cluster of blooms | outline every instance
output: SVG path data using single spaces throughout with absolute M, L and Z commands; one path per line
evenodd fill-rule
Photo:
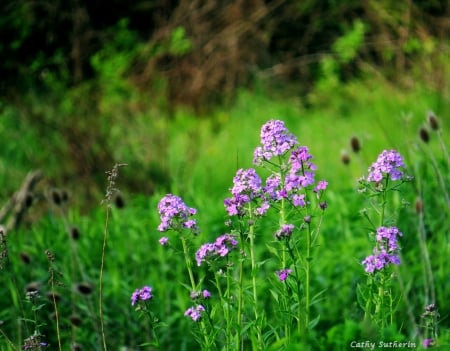
M 201 319 L 202 314 L 205 310 L 204 306 L 202 305 L 196 305 L 198 306 L 193 306 L 188 308 L 185 312 L 184 315 L 189 317 L 195 322 L 196 322 Z
M 261 180 L 254 169 L 239 170 L 233 180 L 234 185 L 231 190 L 233 197 L 225 199 L 224 203 L 227 211 L 230 216 L 236 215 L 241 216 L 245 215 L 245 205 L 256 199 L 259 204 L 255 209 L 255 215 L 264 215 L 269 207 L 269 201 L 279 201 L 287 198 L 295 207 L 303 207 L 307 205 L 305 197 L 301 190 L 315 183 L 315 176 L 316 166 L 309 160 L 313 159 L 306 146 L 299 146 L 296 137 L 287 130 L 283 121 L 271 120 L 262 126 L 261 133 L 261 145 L 255 149 L 253 161 L 255 165 L 261 165 L 265 162 L 269 162 L 274 157 L 280 157 L 290 152 L 288 162 L 280 165 L 284 173 L 283 177 L 278 173 L 274 173 L 267 178 L 264 186 L 261 185 Z M 322 192 L 329 184 L 324 180 L 318 182 L 314 189 L 319 199 Z M 327 204 L 323 203 L 319 206 L 324 210 Z
M 232 197 L 224 200 L 224 203 L 227 211 L 230 216 L 237 215 L 242 217 L 245 213 L 245 205 L 256 199 L 263 199 L 261 206 L 255 209 L 255 214 L 262 215 L 266 212 L 270 205 L 264 199 L 261 179 L 253 168 L 249 169 L 239 169 L 233 179 L 233 186 L 231 189 Z
M 231 250 L 235 249 L 238 243 L 234 236 L 229 234 L 225 234 L 220 236 L 216 239 L 214 243 L 207 243 L 201 246 L 197 251 L 195 257 L 196 257 L 197 265 L 199 266 L 205 261 L 209 258 L 221 257 L 225 257 Z
M 402 156 L 398 152 L 394 150 L 384 150 L 378 157 L 377 161 L 372 164 L 369 168 L 369 174 L 367 180 L 369 181 L 378 183 L 383 179 L 384 175 L 389 175 L 391 180 L 393 181 L 402 179 L 403 173 L 401 169 L 405 167 Z
M 144 287 L 140 289 L 136 289 L 133 293 L 131 297 L 131 305 L 134 306 L 137 302 L 142 301 L 151 300 L 153 297 L 152 292 L 152 288 L 148 286 L 144 286 Z
M 368 273 L 372 273 L 376 270 L 382 270 L 386 266 L 391 263 L 398 265 L 400 263 L 400 259 L 397 253 L 399 249 L 397 237 L 404 235 L 395 227 L 381 227 L 377 229 L 376 240 L 377 244 L 373 251 L 373 255 L 366 257 L 362 262 L 363 265 L 365 265 L 365 271 Z
M 291 269 L 282 269 L 284 270 L 276 271 L 276 273 L 280 281 L 285 281 L 288 277 L 292 271 Z
M 279 120 L 271 120 L 265 123 L 261 129 L 261 142 L 262 146 L 257 147 L 254 152 L 254 157 L 253 161 L 255 165 L 262 165 L 263 161 L 269 161 L 272 157 L 281 156 L 298 144 L 296 137 L 286 128 L 284 122 Z
M 158 207 L 158 211 L 160 216 L 161 222 L 158 227 L 158 231 L 164 232 L 170 229 L 178 230 L 182 228 L 186 228 L 191 229 L 194 233 L 198 233 L 198 229 L 196 221 L 190 217 L 196 214 L 196 209 L 188 207 L 183 201 L 180 197 L 170 194 L 168 194 L 160 200 Z

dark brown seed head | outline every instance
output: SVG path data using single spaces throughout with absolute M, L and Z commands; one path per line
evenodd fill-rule
M 19 255 L 20 258 L 23 263 L 27 265 L 31 263 L 31 257 L 28 253 L 24 252 L 20 252 Z
M 421 199 L 416 199 L 415 204 L 415 209 L 417 214 L 419 214 L 423 213 L 423 203 Z
M 428 143 L 430 139 L 430 137 L 428 131 L 423 127 L 422 126 L 419 130 L 419 135 L 421 139 L 424 143 Z
M 341 160 L 344 165 L 348 165 L 350 162 L 350 157 L 345 151 L 341 156 Z
M 430 128 L 435 131 L 439 130 L 439 122 L 437 118 L 433 112 L 431 111 L 429 112 L 428 113 L 427 118 Z
M 50 197 L 52 201 L 55 205 L 60 206 L 62 202 L 61 192 L 57 189 L 52 189 L 50 193 Z
M 76 314 L 72 314 L 69 318 L 71 324 L 77 327 L 81 326 L 82 324 L 82 320 L 80 316 Z
M 84 295 L 88 295 L 92 293 L 93 291 L 93 285 L 87 282 L 81 282 L 76 285 L 76 289 L 79 290 L 77 291 Z
M 74 226 L 75 227 L 71 227 L 69 231 L 69 234 L 72 239 L 77 240 L 80 238 L 80 232 L 78 228 Z
M 350 141 L 351 148 L 354 153 L 358 153 L 361 149 L 361 145 L 359 139 L 357 137 L 353 136 Z

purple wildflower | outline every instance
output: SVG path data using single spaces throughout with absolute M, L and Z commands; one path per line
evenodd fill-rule
M 201 305 L 196 305 L 198 306 L 188 308 L 185 312 L 184 315 L 189 317 L 195 322 L 196 322 L 201 318 L 202 312 L 206 311 L 205 310 L 205 308 Z
M 321 191 L 326 190 L 327 186 L 328 186 L 328 182 L 324 180 L 320 180 L 322 181 L 319 181 L 314 189 L 314 192 L 319 193 Z
M 133 293 L 131 297 L 131 305 L 134 306 L 137 302 L 142 301 L 151 300 L 153 297 L 152 292 L 152 288 L 148 286 L 144 286 L 144 287 L 140 289 L 136 289 Z
M 230 189 L 233 196 L 232 198 L 228 198 L 224 200 L 224 204 L 229 215 L 231 216 L 235 215 L 242 216 L 245 214 L 245 205 L 253 201 L 253 200 L 262 199 L 262 190 L 261 179 L 253 168 L 248 169 L 239 169 L 233 179 L 233 187 Z M 263 204 L 255 210 L 256 215 L 261 215 L 265 213 L 269 206 L 263 202 Z
M 292 271 L 291 269 L 282 269 L 284 270 L 276 271 L 276 273 L 280 281 L 285 281 L 289 275 Z
M 392 263 L 397 265 L 400 264 L 400 259 L 397 253 L 399 249 L 397 237 L 404 235 L 395 227 L 380 227 L 377 229 L 376 240 L 376 246 L 373 251 L 373 255 L 366 257 L 362 262 L 363 265 L 365 265 L 365 272 L 372 273 L 376 270 L 381 270 L 388 265 Z
M 220 236 L 216 239 L 214 243 L 207 243 L 201 246 L 197 251 L 195 256 L 196 256 L 197 265 L 199 266 L 208 258 L 221 257 L 225 257 L 231 251 L 236 248 L 238 243 L 234 236 L 229 234 L 225 234 Z
M 367 180 L 369 181 L 378 183 L 383 179 L 384 175 L 388 176 L 389 174 L 391 180 L 400 180 L 403 175 L 401 168 L 405 167 L 402 156 L 398 152 L 394 150 L 384 150 L 378 157 L 377 161 L 372 164 L 369 169 L 369 174 Z
M 202 294 L 204 299 L 209 299 L 211 296 L 211 292 L 205 289 L 206 290 L 203 290 Z
M 428 338 L 423 340 L 423 347 L 426 348 L 432 347 L 434 344 L 434 340 L 432 338 Z
M 275 237 L 278 239 L 286 238 L 290 237 L 295 227 L 293 224 L 283 224 L 280 229 L 275 233 Z
M 188 207 L 182 200 L 180 197 L 170 194 L 168 194 L 159 201 L 158 207 L 158 211 L 160 216 L 161 222 L 158 227 L 158 230 L 162 232 L 172 229 L 178 230 L 181 228 L 187 228 L 192 229 L 194 233 L 198 233 L 198 228 L 195 220 L 189 218 L 197 213 L 196 209 Z
M 262 146 L 259 146 L 255 149 L 253 163 L 256 165 L 262 165 L 263 161 L 269 161 L 272 157 L 281 156 L 298 144 L 296 137 L 286 128 L 284 122 L 280 120 L 270 120 L 261 127 L 261 142 Z
M 165 237 L 161 237 L 159 240 L 159 242 L 162 246 L 166 246 L 168 244 L 169 238 L 164 236 Z
M 396 264 L 396 265 L 400 264 L 400 259 L 398 256 L 382 252 L 381 253 L 377 253 L 373 255 L 367 256 L 362 262 L 363 265 L 365 265 L 365 271 L 368 273 L 372 273 L 376 270 L 381 270 L 386 266 L 391 263 Z
M 398 243 L 397 240 L 397 236 L 402 236 L 403 234 L 395 227 L 381 227 L 377 229 L 376 241 L 380 244 L 380 249 L 383 251 L 389 252 L 391 253 L 399 249 Z M 389 246 L 385 247 L 386 243 Z

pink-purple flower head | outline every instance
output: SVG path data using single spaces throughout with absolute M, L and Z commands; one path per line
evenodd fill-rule
M 204 306 L 200 305 L 196 305 L 198 306 L 193 306 L 188 308 L 185 312 L 184 315 L 189 317 L 195 322 L 199 321 L 201 319 L 202 315 L 202 314 L 205 310 Z
M 151 300 L 153 297 L 152 292 L 152 288 L 148 286 L 144 286 L 144 287 L 140 289 L 136 289 L 133 293 L 131 297 L 131 305 L 133 306 L 140 301 L 142 301 Z
M 225 234 L 220 236 L 216 239 L 214 243 L 207 243 L 201 246 L 197 251 L 195 256 L 196 256 L 197 265 L 200 266 L 205 261 L 209 259 L 214 259 L 220 257 L 225 257 L 233 250 L 237 247 L 238 243 L 234 236 L 229 234 Z
M 367 257 L 361 262 L 365 267 L 365 271 L 369 273 L 374 273 L 375 271 L 379 271 L 390 264 L 400 264 L 400 259 L 397 253 L 399 249 L 398 240 L 398 236 L 404 235 L 395 227 L 386 227 L 382 226 L 377 229 L 376 240 L 377 244 L 373 251 L 373 255 Z
M 378 243 L 381 250 L 387 252 L 392 253 L 399 249 L 398 242 L 398 236 L 403 236 L 402 231 L 401 233 L 397 227 L 380 227 L 377 229 L 376 240 Z
M 264 161 L 268 161 L 274 157 L 283 155 L 290 150 L 296 145 L 298 144 L 297 138 L 286 128 L 284 122 L 280 120 L 270 120 L 262 126 L 260 135 L 261 139 L 261 146 L 259 146 L 255 149 L 253 163 L 256 165 L 261 165 Z
M 292 270 L 290 269 L 282 269 L 284 270 L 276 271 L 276 273 L 280 281 L 285 281 L 292 272 Z
M 160 245 L 165 246 L 167 246 L 169 241 L 169 238 L 164 236 L 160 238 L 159 241 Z
M 242 216 L 246 214 L 246 205 L 255 200 L 262 199 L 261 205 L 255 209 L 255 214 L 262 215 L 266 212 L 269 206 L 262 197 L 262 183 L 261 179 L 253 168 L 248 169 L 239 169 L 233 179 L 233 187 L 230 189 L 233 196 L 224 200 L 224 204 L 227 211 L 230 216 Z
M 393 181 L 402 179 L 404 173 L 402 169 L 405 167 L 402 156 L 395 150 L 384 150 L 378 157 L 377 161 L 372 164 L 369 168 L 369 174 L 367 180 L 371 182 L 379 183 L 385 176 L 390 178 Z
M 373 255 L 368 256 L 361 262 L 365 267 L 365 271 L 368 273 L 374 273 L 374 271 L 380 271 L 385 267 L 392 263 L 397 265 L 400 264 L 400 258 L 396 255 L 389 254 L 385 252 L 380 252 Z
M 423 340 L 423 347 L 425 348 L 429 348 L 433 346 L 434 346 L 435 343 L 433 339 L 431 338 L 427 338 Z
M 192 230 L 196 234 L 198 233 L 198 229 L 197 224 L 195 220 L 191 218 L 197 212 L 195 208 L 191 208 L 187 206 L 180 197 L 170 194 L 168 194 L 161 199 L 158 205 L 158 211 L 160 216 L 161 222 L 158 227 L 158 230 L 162 232 L 172 229 L 179 230 L 183 228 L 187 228 Z

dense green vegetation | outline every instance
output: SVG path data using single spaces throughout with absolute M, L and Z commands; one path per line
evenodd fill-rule
M 450 289 L 447 259 L 450 253 L 449 194 L 450 190 L 449 137 L 449 27 L 445 20 L 450 10 L 447 2 L 346 1 L 323 4 L 317 1 L 231 1 L 221 6 L 209 1 L 115 1 L 106 3 L 83 1 L 63 2 L 4 1 L 0 30 L 9 36 L 0 46 L 3 58 L 0 109 L 0 223 L 8 227 L 14 218 L 19 224 L 0 239 L 0 351 L 21 350 L 36 330 L 51 350 L 155 350 L 152 323 L 129 302 L 134 290 L 149 285 L 155 296 L 148 306 L 161 323 L 156 330 L 161 350 L 199 350 L 195 334 L 199 325 L 182 314 L 192 305 L 186 261 L 176 234 L 169 233 L 173 251 L 159 244 L 157 203 L 167 192 L 181 196 L 187 205 L 196 208 L 200 234 L 189 242 L 191 260 L 200 246 L 229 231 L 223 200 L 229 197 L 237 169 L 252 167 L 253 151 L 260 143 L 260 127 L 270 119 L 280 119 L 314 157 L 318 179 L 326 179 L 329 185 L 324 194 L 328 205 L 314 250 L 310 274 L 312 298 L 310 327 L 287 338 L 286 314 L 278 315 L 277 305 L 285 291 L 273 272 L 280 268 L 273 236 L 280 218 L 273 211 L 256 226 L 255 255 L 257 273 L 245 258 L 245 298 L 242 336 L 227 332 L 230 339 L 243 337 L 242 349 L 293 350 L 349 350 L 357 347 L 351 342 L 411 342 L 420 350 L 424 339 L 433 338 L 435 349 L 445 350 L 450 347 Z M 361 292 L 368 278 L 361 261 L 372 252 L 373 238 L 364 214 L 377 215 L 370 200 L 358 191 L 358 182 L 383 150 L 396 149 L 403 155 L 407 173 L 414 177 L 389 198 L 386 222 L 401 229 L 401 263 L 392 275 L 393 316 L 388 326 L 365 320 Z M 213 349 L 237 350 L 225 347 L 226 314 L 223 305 L 233 305 L 235 297 L 219 298 L 211 271 L 194 266 L 194 275 L 212 293 L 211 304 L 216 309 L 217 341 Z M 15 197 L 28 172 L 41 170 L 44 176 L 24 199 Z M 256 308 L 267 318 L 253 322 L 252 273 L 258 281 Z M 106 175 L 116 163 L 125 163 L 112 187 Z M 10 199 L 26 205 L 23 214 L 10 207 Z M 423 316 L 434 302 L 433 323 Z M 438 128 L 429 123 L 430 110 L 437 116 Z M 291 306 L 293 310 L 305 303 L 301 298 Z M 262 331 L 264 341 L 258 340 L 258 328 Z M 35 345 L 27 349 L 40 350 L 42 345 Z M 298 238 L 299 249 L 306 243 Z

